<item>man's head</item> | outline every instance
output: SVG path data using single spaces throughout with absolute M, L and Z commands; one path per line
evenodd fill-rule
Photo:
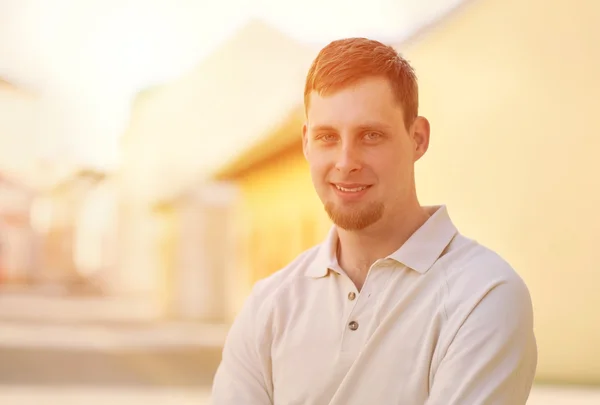
M 403 210 L 417 202 L 414 181 L 414 164 L 427 150 L 429 139 L 429 125 L 426 119 L 418 116 L 418 90 L 416 77 L 412 68 L 394 49 L 379 42 L 361 38 L 352 38 L 332 42 L 320 51 L 308 72 L 304 95 L 307 121 L 303 129 L 303 142 L 304 152 L 310 166 L 314 186 L 332 221 L 341 228 L 349 230 L 361 230 L 381 220 L 388 220 L 402 214 Z

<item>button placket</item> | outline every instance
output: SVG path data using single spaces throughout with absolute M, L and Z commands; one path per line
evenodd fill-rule
M 350 319 L 348 318 L 352 318 L 352 314 L 355 312 L 354 310 L 358 304 L 359 303 L 355 302 L 348 314 L 347 321 L 349 321 L 347 324 L 349 330 L 351 331 L 355 331 L 359 328 L 359 324 L 356 320 L 348 320 Z M 355 301 L 357 297 L 357 296 L 356 292 L 352 291 L 350 291 L 347 296 L 347 299 L 351 302 Z
M 362 294 L 357 291 L 354 285 L 348 277 L 345 283 L 340 285 L 340 291 L 344 309 L 342 321 L 340 325 L 343 329 L 341 335 L 341 352 L 353 357 L 360 349 L 361 340 L 360 335 L 362 332 L 359 327 L 359 315 L 362 311 L 362 302 L 361 298 Z
M 378 288 L 376 286 L 380 284 L 381 274 L 371 274 L 376 268 L 381 266 L 382 261 L 377 261 L 370 270 L 366 278 L 360 293 L 356 292 L 353 283 L 351 288 L 347 294 L 347 311 L 345 311 L 345 322 L 343 326 L 344 330 L 342 333 L 342 345 L 341 350 L 348 354 L 357 353 L 361 350 L 370 329 L 368 320 L 371 319 L 376 311 L 377 292 Z
M 342 351 L 350 355 L 358 354 L 364 341 L 364 336 L 365 331 L 361 327 L 361 319 L 368 317 L 369 308 L 364 306 L 369 304 L 368 300 L 369 294 L 364 288 L 359 294 L 355 289 L 347 290 L 346 301 L 346 306 L 347 310 L 345 314 L 342 336 Z

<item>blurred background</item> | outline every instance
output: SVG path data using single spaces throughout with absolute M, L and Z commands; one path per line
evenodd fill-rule
M 600 204 L 600 121 L 597 117 L 600 89 L 600 3 L 594 0 L 380 0 L 348 2 L 340 0 L 154 0 L 0 0 L 0 403 L 5 404 L 204 404 L 208 400 L 211 382 L 229 326 L 255 281 L 277 270 L 303 250 L 321 241 L 330 225 L 314 192 L 300 147 L 304 75 L 319 49 L 332 39 L 362 35 L 394 45 L 414 66 L 420 81 L 421 111 L 433 123 L 430 150 L 416 168 L 422 204 L 446 204 L 460 231 L 503 254 L 527 282 L 533 298 L 539 350 L 538 374 L 529 404 L 600 404 L 600 271 L 597 256 L 600 215 L 594 214 Z

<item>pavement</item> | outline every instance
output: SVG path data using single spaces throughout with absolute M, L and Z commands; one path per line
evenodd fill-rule
M 139 404 L 148 405 L 158 404 L 162 405 L 169 404 L 185 405 L 189 404 L 202 405 L 209 405 L 209 387 L 191 388 L 138 387 L 103 387 L 74 385 L 70 386 L 33 386 L 29 385 L 19 386 L 12 385 L 10 386 L 0 386 L 0 403 L 8 405 L 54 405 L 58 404 L 65 405 L 69 404 L 78 405 L 135 405 Z
M 56 291 L 7 290 L 3 288 L 0 292 L 0 404 L 17 405 L 70 404 L 151 405 L 156 404 L 201 405 L 207 403 L 213 376 L 221 356 L 221 350 L 229 326 L 222 324 L 202 324 L 190 321 L 158 320 L 158 312 L 152 304 L 141 299 L 110 297 L 68 296 Z
M 123 388 L 71 387 L 42 387 L 16 386 L 17 387 L 0 388 L 0 403 L 8 405 L 130 405 L 209 405 L 208 389 L 187 390 L 177 389 L 153 389 Z
M 85 387 L 197 389 L 210 386 L 213 376 L 221 357 L 220 349 L 212 348 L 198 348 L 182 347 L 176 349 L 160 350 L 114 350 L 101 352 L 96 350 L 86 351 L 71 351 L 67 349 L 25 348 L 21 349 L 9 348 L 0 348 L 0 386 L 68 387 L 73 386 Z
M 220 351 L 216 349 L 181 348 L 164 350 L 157 352 L 153 350 L 143 351 L 114 350 L 103 352 L 94 349 L 89 351 L 79 350 L 74 352 L 66 349 L 0 348 L 0 403 L 14 405 L 37 404 L 108 404 L 112 405 L 121 404 L 127 405 L 142 404 L 192 404 L 201 405 L 207 403 L 212 379 L 220 358 Z
M 160 319 L 160 312 L 152 302 L 138 298 L 66 296 L 59 293 L 47 293 L 0 290 L 0 346 L 9 347 L 44 347 L 95 350 L 104 350 L 126 348 L 134 350 L 139 349 L 185 346 L 196 347 L 222 347 L 229 327 L 227 324 L 206 324 L 190 321 Z
M 0 290 L 0 404 L 15 405 L 97 405 L 101 404 L 116 405 L 167 405 L 208 404 L 212 378 L 220 360 L 222 346 L 229 325 L 205 325 L 193 322 L 169 321 L 156 322 L 155 308 L 143 301 L 16 293 L 4 293 Z M 527 405 L 600 405 L 600 389 L 535 385 Z
M 11 321 L 0 321 L 0 347 L 29 348 L 46 348 L 94 351 L 119 350 L 123 349 L 134 350 L 160 350 L 179 347 L 199 347 L 222 348 L 229 325 L 204 325 L 185 322 L 141 323 L 119 324 L 100 323 L 80 324 L 60 324 Z
M 535 385 L 528 400 L 527 405 L 600 405 L 600 387 L 582 387 L 564 386 L 566 387 L 557 386 Z
M 22 321 L 29 320 L 43 322 L 72 322 L 76 323 L 129 322 L 153 321 L 160 316 L 160 307 L 144 297 L 125 297 L 90 295 L 76 295 L 68 294 L 59 286 L 42 286 L 22 288 L 2 286 L 0 290 L 0 320 L 8 320 L 12 319 Z

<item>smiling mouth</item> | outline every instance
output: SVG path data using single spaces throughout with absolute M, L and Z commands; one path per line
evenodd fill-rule
M 353 193 L 359 192 L 364 190 L 371 186 L 363 186 L 349 187 L 345 187 L 335 184 L 334 186 L 339 190 L 344 192 Z

